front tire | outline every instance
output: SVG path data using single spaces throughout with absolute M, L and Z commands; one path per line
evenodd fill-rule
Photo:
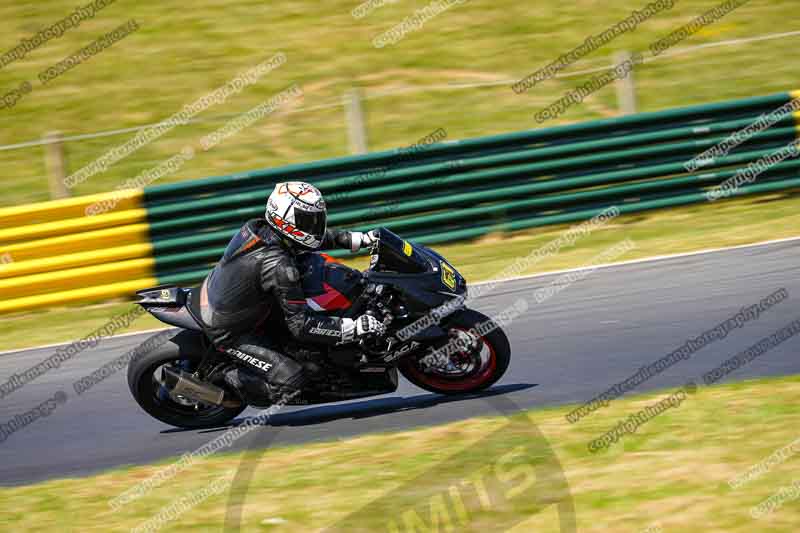
M 447 373 L 424 367 L 420 362 L 420 358 L 425 356 L 409 357 L 401 361 L 398 367 L 403 376 L 415 385 L 431 392 L 448 395 L 467 394 L 486 389 L 498 381 L 505 373 L 510 362 L 511 350 L 509 341 L 503 330 L 484 314 L 470 309 L 465 309 L 452 317 L 446 326 L 452 335 L 478 329 L 477 336 L 480 340 L 479 353 L 462 353 L 454 355 L 458 362 L 463 364 L 464 370 L 461 374 L 451 372 Z M 480 333 L 480 326 L 489 323 L 493 328 L 483 326 L 483 330 L 492 329 L 486 333 Z
M 222 426 L 243 412 L 247 406 L 243 404 L 237 407 L 229 407 L 199 404 L 185 401 L 181 402 L 171 396 L 159 379 L 160 367 L 170 365 L 189 371 L 200 362 L 203 352 L 202 340 L 200 333 L 189 331 L 181 331 L 164 344 L 131 360 L 128 369 L 128 384 L 134 398 L 140 407 L 153 417 L 167 424 L 181 428 L 194 429 L 216 427 Z

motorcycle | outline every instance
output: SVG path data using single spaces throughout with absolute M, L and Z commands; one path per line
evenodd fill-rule
M 370 250 L 370 266 L 364 272 L 348 267 L 319 252 L 302 254 L 298 262 L 307 305 L 319 313 L 351 318 L 371 313 L 388 328 L 385 335 L 336 346 L 300 344 L 290 338 L 281 339 L 281 349 L 303 365 L 308 378 L 304 389 L 290 398 L 255 395 L 244 387 L 234 388 L 223 376 L 234 367 L 254 380 L 264 381 L 266 375 L 259 360 L 214 349 L 189 303 L 199 290 L 165 285 L 137 292 L 139 305 L 166 324 L 181 328 L 169 341 L 130 360 L 127 377 L 130 390 L 138 405 L 157 420 L 182 428 L 205 428 L 222 426 L 250 406 L 262 408 L 277 405 L 310 405 L 362 398 L 396 392 L 399 373 L 423 390 L 446 395 L 467 394 L 488 388 L 502 377 L 510 363 L 511 349 L 506 335 L 489 317 L 466 307 L 467 280 L 439 254 L 427 247 L 404 240 L 383 227 Z

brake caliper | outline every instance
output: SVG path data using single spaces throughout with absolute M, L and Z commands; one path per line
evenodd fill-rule
M 448 343 L 443 346 L 434 349 L 429 353 L 418 360 L 424 370 L 428 370 L 432 368 L 440 369 L 449 372 L 457 371 L 458 369 L 454 360 L 461 364 L 465 363 L 463 358 L 467 358 L 479 348 L 480 339 L 476 336 L 466 331 L 453 328 L 450 332 L 450 339 Z

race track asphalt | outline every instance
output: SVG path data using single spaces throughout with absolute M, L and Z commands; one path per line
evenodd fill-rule
M 542 304 L 531 304 L 529 310 L 506 328 L 513 350 L 512 363 L 505 377 L 489 393 L 503 395 L 521 409 L 584 402 L 681 346 L 688 338 L 697 336 L 781 288 L 789 291 L 789 298 L 748 323 L 641 385 L 634 393 L 679 386 L 690 380 L 699 381 L 703 373 L 800 317 L 800 240 L 601 268 L 567 287 Z M 195 450 L 225 430 L 179 431 L 149 417 L 134 402 L 127 387 L 123 369 L 79 397 L 72 388 L 74 382 L 141 343 L 146 335 L 107 339 L 0 400 L 0 424 L 63 391 L 67 398 L 50 416 L 35 421 L 0 442 L 0 485 L 25 484 L 51 478 L 82 476 L 122 465 L 145 463 Z M 497 413 L 483 397 L 449 399 L 429 394 L 403 380 L 396 394 L 332 405 L 287 408 L 272 417 L 272 446 L 341 439 L 364 433 L 405 429 Z M 800 335 L 788 341 L 728 376 L 724 381 L 770 376 L 800 374 Z M 502 311 L 521 297 L 530 298 L 534 290 L 552 282 L 558 274 L 503 282 L 473 306 L 490 315 Z M 56 348 L 42 348 L 0 355 L 0 382 L 50 356 Z M 234 445 L 234 450 L 247 445 L 247 437 Z M 249 409 L 243 416 L 257 412 Z

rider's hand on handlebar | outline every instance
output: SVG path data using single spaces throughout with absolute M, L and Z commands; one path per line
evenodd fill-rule
M 366 314 L 357 318 L 355 322 L 356 328 L 356 338 L 360 338 L 373 335 L 381 336 L 385 335 L 386 331 L 385 325 L 374 317 Z
M 351 232 L 352 246 L 352 251 L 355 252 L 362 248 L 366 248 L 371 246 L 378 241 L 378 230 L 373 230 L 365 233 L 359 232 Z
M 371 315 L 366 314 L 354 319 L 342 318 L 342 343 L 347 343 L 357 341 L 375 335 L 380 336 L 385 335 L 386 331 L 384 324 Z

